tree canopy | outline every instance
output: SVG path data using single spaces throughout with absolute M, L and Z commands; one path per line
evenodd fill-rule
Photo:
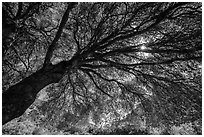
M 28 107 L 35 101 L 37 93 L 47 85 L 51 85 L 47 91 L 48 99 L 42 113 L 48 113 L 52 115 L 56 109 L 60 111 L 58 116 L 63 115 L 64 119 L 69 119 L 70 116 L 74 117 L 91 112 L 96 115 L 94 124 L 101 120 L 100 113 L 105 113 L 112 112 L 116 119 L 124 114 L 123 110 L 131 111 L 131 115 L 141 114 L 145 116 L 148 123 L 153 124 L 161 122 L 167 124 L 180 124 L 189 121 L 195 121 L 202 118 L 202 91 L 201 86 L 202 46 L 202 3 L 163 2 L 157 3 L 138 2 L 138 3 L 129 2 L 93 3 L 95 2 L 80 3 L 2 3 L 2 37 L 3 103 L 3 118 L 6 114 L 9 118 L 5 117 L 5 123 L 23 114 Z M 16 112 L 18 108 L 23 108 L 22 111 Z M 69 112 L 68 115 L 60 112 Z M 10 114 L 15 112 L 17 115 Z

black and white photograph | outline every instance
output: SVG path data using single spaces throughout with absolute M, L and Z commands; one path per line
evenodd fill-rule
M 1 135 L 202 135 L 202 2 L 171 2 L 121 1 L 117 2 L 111 1 L 95 1 L 39 2 L 14 2 L 1 2 L 1 29 L 2 93 L 1 118 L 2 124 Z

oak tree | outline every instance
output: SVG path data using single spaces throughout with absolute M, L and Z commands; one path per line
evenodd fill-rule
M 179 121 L 189 119 L 193 121 L 201 118 L 202 107 L 201 74 L 202 44 L 202 35 L 201 20 L 202 18 L 201 3 L 177 3 L 173 2 L 169 3 L 135 3 L 125 2 L 123 3 L 2 3 L 2 52 L 3 67 L 2 120 L 4 124 L 17 117 L 21 116 L 30 105 L 35 101 L 36 97 L 40 90 L 49 85 L 55 83 L 61 83 L 61 89 L 56 91 L 58 96 L 67 95 L 79 107 L 84 103 L 110 100 L 114 98 L 122 98 L 131 103 L 131 108 L 138 101 L 150 120 L 156 120 L 152 116 L 171 122 Z

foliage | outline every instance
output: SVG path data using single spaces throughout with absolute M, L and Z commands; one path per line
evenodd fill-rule
M 69 134 L 163 134 L 168 130 L 168 134 L 200 134 L 192 124 L 198 121 L 202 118 L 201 60 L 202 56 L 202 46 L 201 3 L 178 3 L 174 2 L 166 3 L 135 3 L 131 2 L 117 3 L 79 3 L 75 4 L 65 3 L 17 3 L 3 3 L 3 32 L 3 54 L 2 59 L 3 81 L 3 92 L 7 90 L 9 86 L 13 85 L 41 68 L 46 66 L 47 62 L 53 64 L 57 64 L 62 61 L 66 63 L 72 62 L 66 69 L 64 76 L 59 83 L 50 85 L 46 89 L 47 99 L 36 105 L 30 114 L 30 117 L 36 117 L 32 121 L 41 128 L 45 129 L 44 133 L 48 133 L 53 129 L 53 134 L 61 134 L 61 131 Z M 32 115 L 40 115 L 44 117 L 41 119 Z M 8 134 L 18 134 L 17 132 L 11 133 Z
M 201 133 L 196 133 L 194 128 L 192 124 L 193 123 L 184 123 L 186 124 L 182 124 L 179 126 L 172 126 L 170 130 L 171 134 L 178 135 L 188 135 L 199 134 Z

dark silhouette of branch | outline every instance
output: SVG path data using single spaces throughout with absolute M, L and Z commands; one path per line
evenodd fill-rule
M 18 2 L 18 9 L 17 13 L 15 17 L 16 18 L 20 17 L 22 13 L 22 9 L 23 5 L 22 2 Z
M 86 72 L 84 68 L 84 71 L 89 77 L 93 83 L 96 87 L 98 89 L 103 93 L 110 97 L 110 98 L 114 98 L 113 97 L 102 89 L 96 82 L 94 77 L 87 71 Z
M 53 52 L 56 47 L 57 42 L 61 36 L 63 29 L 69 17 L 69 13 L 74 7 L 77 3 L 69 3 L 69 5 L 68 5 L 66 10 L 63 16 L 58 30 L 55 36 L 55 37 L 49 47 L 46 54 L 44 62 L 44 67 L 49 64 L 50 64 L 50 60 L 52 56 Z
M 44 28 L 35 21 L 51 17 L 50 13 L 56 15 L 50 9 L 42 10 L 44 3 L 28 3 L 26 8 L 23 2 L 16 4 L 15 11 L 11 9 L 11 5 L 6 2 L 3 6 L 3 16 L 6 23 L 3 22 L 3 46 L 5 61 L 6 73 L 9 68 L 14 71 L 19 71 L 14 67 L 21 61 L 28 68 L 32 67 L 37 68 L 43 67 L 21 81 L 11 87 L 3 93 L 3 124 L 4 124 L 17 117 L 21 116 L 25 111 L 34 101 L 40 90 L 49 84 L 62 82 L 66 79 L 67 85 L 63 88 L 71 87 L 71 93 L 64 89 L 56 98 L 64 100 L 63 105 L 66 101 L 66 95 L 70 95 L 75 104 L 78 104 L 103 100 L 107 96 L 114 100 L 116 94 L 123 97 L 133 105 L 131 98 L 136 100 L 143 105 L 143 109 L 150 114 L 163 116 L 163 121 L 177 122 L 179 118 L 185 117 L 182 111 L 188 112 L 192 107 L 200 117 L 201 99 L 201 80 L 202 38 L 201 3 L 181 3 L 174 2 L 170 3 L 68 3 L 67 7 L 58 26 L 58 18 L 47 24 Z M 33 57 L 42 53 L 40 61 L 45 54 L 44 62 L 33 63 Z M 27 56 L 22 50 L 29 42 Z M 58 16 L 62 12 L 60 7 L 55 7 Z M 8 45 L 13 41 L 13 36 L 18 37 L 15 44 Z M 90 92 L 90 85 L 92 90 L 97 90 L 98 92 Z M 43 49 L 39 54 L 36 49 Z M 17 62 L 14 58 L 13 55 L 17 56 Z M 52 65 L 51 60 L 52 56 L 54 60 Z M 119 88 L 121 93 L 115 91 Z M 25 56 L 28 63 L 24 62 Z M 54 51 L 58 52 L 55 57 Z M 140 86 L 146 90 L 139 89 Z M 36 41 L 40 40 L 36 45 Z M 51 44 L 47 47 L 47 43 Z M 44 49 L 48 49 L 46 53 Z

